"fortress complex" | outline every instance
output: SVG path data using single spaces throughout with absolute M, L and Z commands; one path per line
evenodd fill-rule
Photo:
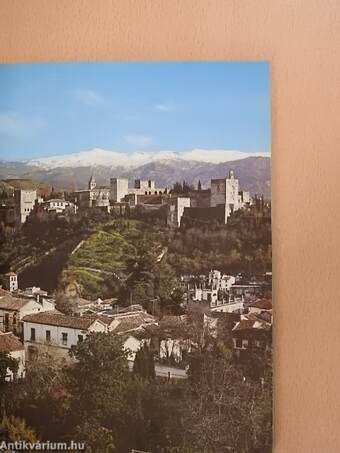
M 199 189 L 190 193 L 191 205 L 184 208 L 183 214 L 185 221 L 196 220 L 206 221 L 213 220 L 226 224 L 228 219 L 233 212 L 246 206 L 251 204 L 251 200 L 250 193 L 245 191 L 240 190 L 238 178 L 235 178 L 234 170 L 230 170 L 228 177 L 225 178 L 211 179 L 211 189 Z
M 111 178 L 110 183 L 110 200 L 115 203 L 124 201 L 129 202 L 130 205 L 135 205 L 140 204 L 139 201 L 145 202 L 146 197 L 164 195 L 168 194 L 169 189 L 165 187 L 161 188 L 157 188 L 154 180 L 147 180 L 135 179 L 133 188 L 129 188 L 127 178 Z
M 129 188 L 128 178 L 111 178 L 110 183 L 110 199 L 111 203 L 127 203 L 131 206 L 135 206 L 141 204 L 145 206 L 160 207 L 167 204 L 167 222 L 169 226 L 179 227 L 183 217 L 187 220 L 201 220 L 203 221 L 216 220 L 221 223 L 226 223 L 230 215 L 235 211 L 250 204 L 251 200 L 249 192 L 240 190 L 239 181 L 235 176 L 234 171 L 230 170 L 228 177 L 215 179 L 211 179 L 211 187 L 208 189 L 202 189 L 200 183 L 197 190 L 192 190 L 185 194 L 177 194 L 171 193 L 167 187 L 157 188 L 154 180 L 146 180 L 136 179 L 133 188 Z
M 75 202 L 80 208 L 93 207 L 103 207 L 109 209 L 110 203 L 110 187 L 104 186 L 98 186 L 95 179 L 93 175 L 92 175 L 89 181 L 87 189 L 74 192 Z

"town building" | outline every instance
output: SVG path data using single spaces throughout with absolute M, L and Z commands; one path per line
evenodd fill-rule
M 230 290 L 231 286 L 235 284 L 236 280 L 234 276 L 222 274 L 220 271 L 216 270 L 211 270 L 208 275 L 208 285 L 212 287 L 213 288 L 221 290 Z
M 138 304 L 136 304 L 120 310 L 118 313 L 113 310 L 104 312 L 102 313 L 107 316 L 107 320 L 108 330 L 116 334 L 120 335 L 129 333 L 134 332 L 143 332 L 145 328 L 151 325 L 157 325 L 158 323 L 155 317 L 151 315 Z
M 8 382 L 14 381 L 18 378 L 23 378 L 25 375 L 25 349 L 23 344 L 12 332 L 0 333 L 0 353 L 6 353 L 16 360 L 18 364 L 18 369 L 15 375 L 14 375 L 12 370 L 7 369 L 5 380 Z
M 3 278 L 3 281 L 5 288 L 11 292 L 16 291 L 18 288 L 18 277 L 16 273 L 12 272 L 9 272 L 5 274 Z
M 232 331 L 233 344 L 236 355 L 240 356 L 245 351 L 255 349 L 260 349 L 264 350 L 270 347 L 271 343 L 271 325 L 270 323 L 260 319 L 253 315 L 242 315 L 240 321 L 236 323 Z
M 30 298 L 21 298 L 15 297 L 11 294 L 0 296 L 0 330 L 7 332 L 11 331 L 20 336 L 23 332 L 23 325 L 22 320 L 26 315 L 31 314 L 52 310 L 54 309 L 54 303 L 43 299 L 39 302 Z
M 79 190 L 73 193 L 75 203 L 79 208 L 83 208 L 100 207 L 109 210 L 110 202 L 110 198 L 111 188 L 106 186 L 98 186 L 95 179 L 93 174 L 90 179 L 88 184 L 88 188 L 84 190 Z
M 22 298 L 33 299 L 42 304 L 45 299 L 45 303 L 50 302 L 53 307 L 54 303 L 54 300 L 52 296 L 48 294 L 48 292 L 38 287 L 32 286 L 34 287 L 28 287 L 23 290 L 19 289 L 16 291 L 15 295 L 18 297 Z
M 195 282 L 192 300 L 195 302 L 205 303 L 212 310 L 230 312 L 243 309 L 243 304 L 231 304 L 230 294 L 230 290 L 235 283 L 236 279 L 234 276 L 226 275 L 217 270 L 211 270 L 207 277 L 203 276 L 198 283 Z
M 24 223 L 32 210 L 33 210 L 35 203 L 37 199 L 37 191 L 33 190 L 15 189 L 14 194 L 15 211 L 16 219 L 18 223 Z
M 76 208 L 75 204 L 71 202 L 64 199 L 50 199 L 46 201 L 41 205 L 49 212 L 54 212 L 58 214 L 63 214 L 67 209 L 71 212 L 76 213 Z
M 24 345 L 27 352 L 27 359 L 29 360 L 36 354 L 40 352 L 47 352 L 66 359 L 70 356 L 68 353 L 71 347 L 77 345 L 78 342 L 83 340 L 90 332 L 107 332 L 107 326 L 100 319 L 81 316 L 71 316 L 63 314 L 57 311 L 49 311 L 45 312 L 27 315 L 23 318 L 24 328 Z

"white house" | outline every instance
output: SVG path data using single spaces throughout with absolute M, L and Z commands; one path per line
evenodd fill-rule
M 37 313 L 52 310 L 54 309 L 54 303 L 43 298 L 40 303 L 33 299 L 27 298 L 16 298 L 9 294 L 0 297 L 0 330 L 6 331 L 12 331 L 18 335 L 22 335 L 22 321 L 23 317 L 29 314 Z
M 24 316 L 23 320 L 24 324 L 24 342 L 25 348 L 28 354 L 28 359 L 38 352 L 47 350 L 49 352 L 65 358 L 69 357 L 68 352 L 72 346 L 76 346 L 78 342 L 83 340 L 87 336 L 89 332 L 107 332 L 107 327 L 105 323 L 96 318 L 89 318 L 82 316 L 69 316 L 56 311 L 51 311 Z
M 8 381 L 12 381 L 16 378 L 20 378 L 24 377 L 25 373 L 25 351 L 24 346 L 16 336 L 10 332 L 5 333 L 0 333 L 0 352 L 4 352 L 9 354 L 10 356 L 18 361 L 18 368 L 17 372 L 15 376 L 11 370 L 7 369 L 7 374 L 5 380 Z
M 217 306 L 218 302 L 218 289 L 202 288 L 195 286 L 193 300 L 197 302 L 205 302 L 209 303 L 210 306 L 213 307 Z
M 50 212 L 51 211 L 53 211 L 57 213 L 64 213 L 67 208 L 69 208 L 74 212 L 76 212 L 76 206 L 72 203 L 63 199 L 48 199 L 44 204 L 45 209 Z
M 214 289 L 229 290 L 232 285 L 235 284 L 236 278 L 233 276 L 223 274 L 223 276 L 220 271 L 216 270 L 212 270 L 209 272 L 208 279 L 208 285 Z

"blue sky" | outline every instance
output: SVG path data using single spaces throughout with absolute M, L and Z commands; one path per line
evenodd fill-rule
M 97 147 L 117 151 L 189 150 L 194 148 L 217 149 L 229 149 L 252 152 L 270 151 L 270 109 L 269 64 L 264 62 L 176 62 L 144 63 L 136 62 L 114 63 L 94 63 L 57 63 L 0 65 L 0 158 L 8 160 L 25 159 L 77 152 Z

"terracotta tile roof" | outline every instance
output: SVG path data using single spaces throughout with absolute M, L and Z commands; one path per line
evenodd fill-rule
M 11 295 L 10 291 L 6 290 L 1 287 L 0 288 L 0 297 L 2 296 Z
M 242 319 L 242 320 L 238 322 L 232 330 L 235 331 L 240 331 L 240 330 L 244 331 L 255 330 L 270 330 L 270 324 L 264 321 L 263 321 L 256 319 Z
M 26 315 L 23 319 L 24 322 L 29 322 L 33 323 L 49 325 L 54 326 L 66 327 L 84 330 L 88 329 L 98 318 L 78 316 L 71 316 L 67 315 L 54 311 L 47 311 L 34 314 Z
M 17 311 L 19 310 L 32 300 L 28 299 L 20 298 L 15 298 L 11 295 L 6 295 L 2 297 L 0 297 L 0 309 L 10 310 Z
M 141 328 L 148 323 L 148 319 L 147 319 L 141 314 L 136 314 L 136 315 L 125 317 L 120 319 L 116 318 L 120 321 L 116 328 L 115 327 L 112 331 L 115 333 L 119 334 L 133 330 L 137 330 L 137 329 Z M 115 318 L 111 318 L 112 320 Z
M 20 341 L 13 333 L 9 332 L 7 333 L 0 333 L 0 351 L 3 352 L 9 352 L 23 350 L 24 348 L 23 344 Z
M 254 302 L 251 303 L 247 306 L 252 307 L 267 310 L 272 309 L 272 301 L 268 299 L 259 299 Z

